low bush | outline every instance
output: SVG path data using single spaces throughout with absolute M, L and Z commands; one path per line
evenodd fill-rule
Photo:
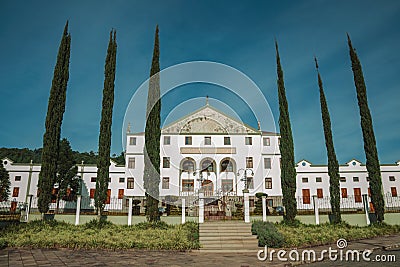
M 88 249 L 128 249 L 135 248 L 139 249 L 185 250 L 195 249 L 199 248 L 198 233 L 198 225 L 195 223 L 189 223 L 182 225 L 169 225 L 163 222 L 157 223 L 143 223 L 131 226 L 115 225 L 109 222 L 105 222 L 91 221 L 86 224 L 78 226 L 62 222 L 54 221 L 34 221 L 32 222 L 8 227 L 0 231 L 0 247 L 18 247 L 41 248 L 72 248 L 77 249 L 81 248 Z
M 252 224 L 252 233 L 258 236 L 258 246 L 262 247 L 266 245 L 269 247 L 277 248 L 278 247 L 282 247 L 284 244 L 284 238 L 280 232 L 279 233 L 277 229 L 273 223 L 269 222 L 267 222 L 257 221 Z

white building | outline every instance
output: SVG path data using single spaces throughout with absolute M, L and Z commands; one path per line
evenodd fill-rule
M 160 196 L 164 199 L 166 195 L 185 196 L 196 194 L 201 187 L 207 196 L 241 195 L 245 186 L 244 176 L 246 175 L 247 187 L 251 196 L 258 192 L 267 193 L 269 206 L 278 206 L 282 195 L 280 176 L 280 169 L 279 134 L 255 129 L 224 114 L 207 104 L 204 107 L 162 128 L 160 159 Z M 120 166 L 111 160 L 108 197 L 119 199 L 122 206 L 122 200 L 127 196 L 144 196 L 145 192 L 143 188 L 144 148 L 144 133 L 133 133 L 127 132 L 125 166 Z M 310 204 L 312 195 L 321 198 L 329 195 L 329 178 L 326 165 L 312 165 L 309 161 L 303 160 L 297 164 L 297 188 L 296 195 L 300 198 L 299 205 Z M 37 187 L 40 165 L 13 163 L 11 159 L 5 158 L 2 163 L 9 173 L 11 181 L 11 200 L 22 202 L 26 201 L 29 195 L 37 196 Z M 366 167 L 357 160 L 353 160 L 340 166 L 341 186 L 342 197 L 353 196 L 357 203 L 361 194 L 368 194 L 368 183 Z M 388 197 L 387 202 L 397 197 L 397 193 L 400 188 L 400 160 L 395 164 L 381 164 L 383 191 Z M 95 165 L 78 164 L 78 173 L 83 179 L 82 195 L 93 198 L 94 194 L 97 169 Z

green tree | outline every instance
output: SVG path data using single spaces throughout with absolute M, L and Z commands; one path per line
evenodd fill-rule
M 328 163 L 328 172 L 330 185 L 329 189 L 330 195 L 330 201 L 333 218 L 332 223 L 336 224 L 341 222 L 340 201 L 340 184 L 339 165 L 336 156 L 333 140 L 332 133 L 330 116 L 325 95 L 323 87 L 323 82 L 319 70 L 317 59 L 315 58 L 316 67 L 318 75 L 318 81 L 320 97 L 321 114 L 322 118 L 324 133 L 326 147 L 327 151 Z
M 116 37 L 116 30 L 111 30 L 110 35 L 105 64 L 105 74 L 103 94 L 101 120 L 100 124 L 99 145 L 99 150 L 97 166 L 97 173 L 95 197 L 95 205 L 97 212 L 99 221 L 103 212 L 107 194 L 109 178 L 110 155 L 111 139 L 111 131 L 114 96 L 114 87 L 116 63 L 116 54 L 117 50 Z
M 45 126 L 46 130 L 43 139 L 42 161 L 41 170 L 39 177 L 38 188 L 40 193 L 38 201 L 38 207 L 42 215 L 48 211 L 51 200 L 51 195 L 55 180 L 57 171 L 57 163 L 61 130 L 61 126 L 65 107 L 66 93 L 69 76 L 69 70 L 70 48 L 71 38 L 68 32 L 68 20 L 64 29 L 64 30 L 59 49 L 51 87 Z
M 57 175 L 55 183 L 58 185 L 58 190 L 56 195 L 57 209 L 58 212 L 59 201 L 60 199 L 69 200 L 74 200 L 79 185 L 79 181 L 76 176 L 78 169 L 74 160 L 73 153 L 69 141 L 64 137 L 60 142 L 60 146 L 57 167 Z
M 382 190 L 382 181 L 378 156 L 371 114 L 368 106 L 367 93 L 363 74 L 361 64 L 355 50 L 352 45 L 349 34 L 347 35 L 351 61 L 352 63 L 352 68 L 360 113 L 362 133 L 363 133 L 364 148 L 366 156 L 366 166 L 370 180 L 369 182 L 371 193 L 371 200 L 374 207 L 377 219 L 381 223 L 384 219 L 384 202 Z
M 146 116 L 145 136 L 144 159 L 144 187 L 146 191 L 146 200 L 147 202 L 146 213 L 148 220 L 152 222 L 159 220 L 158 205 L 160 174 L 160 142 L 161 130 L 160 125 L 161 121 L 160 114 L 161 109 L 160 88 L 160 80 L 159 73 L 160 69 L 159 60 L 159 34 L 158 25 L 156 26 L 155 39 L 149 85 L 147 105 Z
M 291 126 L 284 83 L 283 73 L 280 60 L 277 41 L 275 41 L 277 66 L 277 74 L 278 78 L 277 80 L 279 104 L 279 124 L 281 137 L 279 146 L 281 154 L 281 183 L 283 198 L 283 204 L 285 207 L 284 221 L 293 222 L 297 214 L 297 204 L 295 196 L 296 188 L 296 174 L 294 156 L 294 147 Z
M 9 197 L 10 191 L 10 187 L 11 183 L 9 177 L 9 175 L 6 169 L 4 168 L 3 163 L 4 162 L 0 162 L 0 202 L 3 201 L 7 201 Z

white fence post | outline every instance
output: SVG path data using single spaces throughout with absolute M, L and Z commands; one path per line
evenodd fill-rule
M 320 224 L 319 215 L 319 211 L 317 203 L 317 196 L 314 195 L 313 198 L 313 202 L 315 217 L 315 224 L 318 225 Z
M 368 201 L 367 194 L 363 194 L 362 197 L 364 208 L 365 213 L 366 217 L 366 221 L 367 225 L 370 225 L 369 212 L 368 213 L 369 209 L 369 206 Z
M 33 195 L 29 195 L 27 199 L 27 203 L 26 214 L 26 222 L 29 222 L 29 215 L 31 206 L 32 200 Z
M 199 195 L 199 223 L 204 223 L 204 193 L 200 192 Z
M 182 221 L 182 224 L 184 224 L 186 220 L 185 215 L 186 217 L 185 206 L 186 202 L 185 204 L 185 198 L 182 198 L 182 219 L 181 223 Z
M 77 197 L 76 215 L 75 220 L 75 225 L 79 225 L 80 217 L 81 201 L 81 197 L 83 196 L 79 195 Z
M 262 219 L 265 223 L 266 219 L 267 209 L 266 200 L 266 196 L 262 196 Z
M 134 198 L 130 197 L 128 199 L 128 207 L 129 205 L 128 209 L 129 207 L 128 214 L 128 226 L 131 226 L 132 224 L 132 213 L 133 203 L 133 199 Z
M 249 194 L 248 190 L 244 190 L 243 192 L 244 198 L 244 219 L 245 223 L 250 223 L 249 202 Z

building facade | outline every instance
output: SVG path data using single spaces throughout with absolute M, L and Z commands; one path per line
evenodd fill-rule
M 270 207 L 279 205 L 282 196 L 280 170 L 279 134 L 255 129 L 220 112 L 206 103 L 204 107 L 162 128 L 160 158 L 161 162 L 159 192 L 162 199 L 168 196 L 179 196 L 184 197 L 197 194 L 200 189 L 208 196 L 218 198 L 222 196 L 241 196 L 244 188 L 248 188 L 250 197 L 261 191 L 268 194 L 268 203 Z M 126 139 L 125 166 L 111 162 L 108 198 L 122 199 L 130 196 L 137 197 L 144 197 L 145 191 L 143 187 L 144 149 L 144 133 L 131 133 L 128 128 Z M 315 165 L 302 159 L 296 166 L 297 176 L 297 189 L 298 205 L 309 205 L 313 195 L 320 199 L 329 196 L 329 177 L 326 165 Z M 15 163 L 6 157 L 2 162 L 10 177 L 11 183 L 10 200 L 25 203 L 30 195 L 36 196 L 40 165 Z M 361 194 L 369 194 L 368 175 L 365 165 L 354 159 L 340 166 L 340 183 L 342 199 L 353 195 L 357 203 Z M 400 188 L 400 160 L 394 164 L 381 164 L 383 193 L 397 202 L 397 193 Z M 82 195 L 89 197 L 93 203 L 96 182 L 97 166 L 80 163 L 78 167 L 78 174 L 82 179 Z

